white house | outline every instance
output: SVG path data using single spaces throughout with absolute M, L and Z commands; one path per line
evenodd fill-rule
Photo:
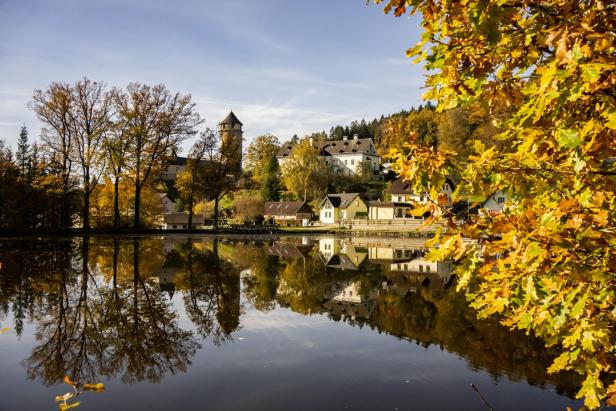
M 505 192 L 501 190 L 499 190 L 487 198 L 483 204 L 481 208 L 481 212 L 488 214 L 497 214 L 503 212 L 506 206 L 507 196 Z
M 358 213 L 366 213 L 367 215 L 368 209 L 366 204 L 361 198 L 359 193 L 345 193 L 341 194 L 329 194 L 320 202 L 320 222 L 327 224 L 334 224 L 355 219 Z
M 167 193 L 158 193 L 160 203 L 164 214 L 174 213 L 174 203 Z
M 189 229 L 188 221 L 189 217 L 188 213 L 180 212 L 174 213 L 164 214 L 164 220 L 163 229 Z M 204 227 L 204 214 L 193 214 L 192 223 L 192 229 L 199 229 Z
M 428 202 L 429 198 L 428 193 L 418 193 L 413 190 L 412 184 L 400 177 L 393 182 L 390 191 L 391 197 L 391 201 L 396 202 L 416 202 L 423 203 Z M 451 205 L 451 198 L 456 185 L 451 180 L 447 178 L 439 193 L 439 199 L 432 199 L 442 205 Z
M 355 134 L 352 139 L 344 136 L 342 140 L 318 141 L 310 140 L 311 144 L 318 149 L 325 165 L 329 166 L 336 175 L 353 176 L 366 170 L 371 170 L 373 174 L 379 171 L 380 165 L 380 157 L 377 153 L 372 138 L 360 138 Z M 281 167 L 288 160 L 294 145 L 291 143 L 284 143 L 276 156 Z

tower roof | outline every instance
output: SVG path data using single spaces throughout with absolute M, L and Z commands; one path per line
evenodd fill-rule
M 232 126 L 236 124 L 243 125 L 240 121 L 231 110 L 230 112 L 225 119 L 220 122 L 219 124 L 227 124 Z

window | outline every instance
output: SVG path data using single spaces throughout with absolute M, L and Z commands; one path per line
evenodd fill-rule
M 348 164 L 348 160 L 345 159 L 344 162 L 346 166 Z
M 423 272 L 423 265 L 419 265 L 419 272 Z
M 428 265 L 426 265 L 426 272 L 430 272 L 431 271 L 431 267 Z
M 359 206 L 359 200 L 356 200 L 355 203 L 356 206 Z
M 177 225 L 173 225 L 172 228 L 176 229 L 177 227 Z
M 355 161 L 354 159 L 351 159 L 351 165 L 354 165 Z
M 505 202 L 505 197 L 498 197 L 497 199 L 497 203 L 500 204 L 504 204 Z

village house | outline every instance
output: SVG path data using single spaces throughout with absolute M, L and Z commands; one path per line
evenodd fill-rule
M 175 213 L 168 213 L 163 216 L 163 229 L 187 229 L 189 228 L 188 224 L 189 214 L 182 212 L 177 212 Z M 204 228 L 204 221 L 205 223 L 204 215 L 200 214 L 194 214 L 192 219 L 192 223 L 191 228 L 196 229 Z
M 172 213 L 175 211 L 174 208 L 174 201 L 173 201 L 168 193 L 158 193 L 160 203 L 164 214 Z
M 313 147 L 317 148 L 324 163 L 331 168 L 335 175 L 346 176 L 355 176 L 369 170 L 373 175 L 378 173 L 380 169 L 380 157 L 377 153 L 372 138 L 360 138 L 355 134 L 351 140 L 345 135 L 342 140 L 324 141 L 314 141 L 311 137 L 310 142 Z M 293 148 L 293 143 L 285 143 L 281 147 L 276 156 L 281 167 L 282 167 L 289 157 Z
M 369 210 L 368 217 L 371 220 L 385 220 L 410 219 L 416 218 L 410 214 L 410 212 L 413 208 L 412 204 L 405 202 L 387 202 L 373 201 L 368 203 Z M 418 218 L 422 217 L 415 217 Z
M 401 177 L 398 177 L 392 184 L 390 191 L 391 197 L 391 201 L 400 203 L 405 202 L 412 202 L 425 203 L 429 201 L 430 199 L 427 193 L 416 193 L 413 189 L 412 184 Z M 442 205 L 447 206 L 452 206 L 451 198 L 456 185 L 451 180 L 447 178 L 439 194 L 439 199 L 431 199 Z
M 496 214 L 504 212 L 506 202 L 507 200 L 507 196 L 505 192 L 501 190 L 499 190 L 487 198 L 483 203 L 480 209 L 482 213 L 487 214 Z
M 305 201 L 281 201 L 277 202 L 265 202 L 264 215 L 265 219 L 273 219 L 276 223 L 285 225 L 294 224 L 294 223 L 306 225 L 314 215 L 313 211 Z
M 358 193 L 344 193 L 342 194 L 328 194 L 321 202 L 319 206 L 320 210 L 320 222 L 327 224 L 335 224 L 352 220 L 360 213 L 367 215 L 368 210 L 367 205 L 362 199 Z

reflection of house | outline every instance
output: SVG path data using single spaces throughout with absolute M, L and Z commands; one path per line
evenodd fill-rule
M 319 255 L 327 267 L 345 270 L 357 270 L 367 257 L 367 252 L 363 249 L 357 248 L 352 244 L 350 242 L 334 238 L 323 238 L 319 240 Z
M 174 279 L 179 269 L 178 267 L 170 266 L 165 263 L 161 268 L 157 271 L 155 276 L 151 277 L 152 281 L 157 284 L 160 290 L 168 293 L 170 300 L 173 296 L 175 291 L 175 283 Z
M 368 217 L 371 220 L 388 220 L 414 218 L 409 212 L 414 208 L 410 203 L 400 202 L 382 202 L 374 201 L 368 203 L 369 210 Z
M 327 310 L 334 316 L 343 318 L 348 317 L 352 319 L 361 318 L 368 319 L 370 316 L 375 306 L 375 299 L 377 292 L 374 288 L 370 288 L 370 291 L 366 294 L 361 291 L 359 282 L 346 282 L 344 283 L 337 283 L 332 286 L 328 294 L 332 296 L 327 301 L 323 303 L 323 307 Z
M 411 183 L 405 180 L 401 176 L 393 182 L 390 190 L 391 200 L 395 202 L 418 202 L 423 203 L 428 201 L 429 197 L 427 193 L 416 193 L 413 188 Z M 432 201 L 437 201 L 443 205 L 451 205 L 451 197 L 455 188 L 455 184 L 448 178 L 443 185 L 439 194 L 439 198 Z
M 277 202 L 265 202 L 264 217 L 267 219 L 273 218 L 275 222 L 290 221 L 295 221 L 310 220 L 313 215 L 313 211 L 307 203 L 303 201 L 281 201 Z
M 365 170 L 369 170 L 373 173 L 379 170 L 380 164 L 380 158 L 377 153 L 372 138 L 364 138 L 360 139 L 356 134 L 351 140 L 345 136 L 342 140 L 328 141 L 318 141 L 310 140 L 311 144 L 318 150 L 325 164 L 331 168 L 336 175 L 352 176 L 362 172 Z M 277 156 L 281 168 L 290 155 L 293 148 L 293 143 L 286 143 L 281 146 Z
M 282 242 L 276 242 L 271 245 L 267 247 L 267 254 L 273 256 L 277 256 L 283 258 L 302 258 L 307 257 L 311 248 L 310 246 L 300 245 L 294 243 Z
M 360 197 L 359 193 L 345 193 L 343 194 L 329 194 L 320 202 L 320 222 L 327 224 L 334 224 L 355 219 L 358 213 L 367 213 L 368 209 L 366 204 Z
M 176 213 L 170 213 L 164 215 L 164 222 L 163 229 L 189 229 L 188 224 L 189 214 L 187 213 L 180 212 Z M 194 214 L 192 220 L 192 224 L 191 228 L 196 229 L 204 227 L 204 215 L 200 214 Z
M 423 251 L 418 249 L 404 249 L 382 246 L 368 246 L 368 257 L 371 262 L 377 262 L 388 263 L 400 261 L 408 261 L 423 255 Z
M 409 274 L 422 274 L 427 275 L 434 274 L 443 280 L 443 283 L 448 283 L 453 271 L 453 263 L 450 261 L 429 261 L 423 258 L 416 258 L 411 260 L 395 262 L 390 265 L 390 272 L 397 272 Z

